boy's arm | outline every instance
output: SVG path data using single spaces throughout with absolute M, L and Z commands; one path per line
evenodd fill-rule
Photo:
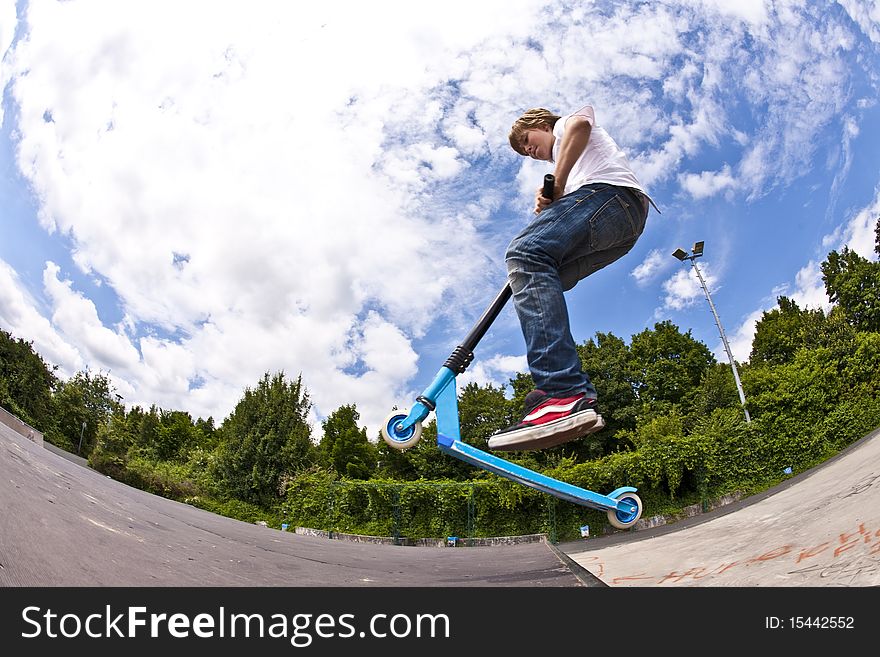
M 595 119 L 592 106 L 585 106 L 570 116 L 566 121 L 556 161 L 554 194 L 553 199 L 557 199 L 563 195 L 567 180 L 572 168 L 587 146 Z M 551 203 L 552 199 L 545 199 L 539 190 L 535 211 L 539 213 Z
M 556 183 L 554 191 L 554 198 L 561 197 L 571 170 L 586 148 L 591 134 L 592 124 L 588 117 L 583 114 L 577 113 L 567 119 L 557 156 L 554 174 L 556 178 Z

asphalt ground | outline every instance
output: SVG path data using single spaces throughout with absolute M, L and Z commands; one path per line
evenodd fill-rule
M 791 478 L 773 489 L 695 518 L 647 530 L 626 532 L 554 546 L 546 542 L 459 548 L 413 547 L 351 542 L 284 532 L 230 519 L 129 487 L 33 443 L 5 426 L 0 426 L 0 586 L 78 586 L 407 587 L 831 587 L 880 585 L 880 430 L 873 432 L 819 467 Z
M 239 586 L 378 587 L 581 587 L 595 582 L 589 574 L 547 542 L 481 547 L 415 547 L 360 543 L 294 534 L 234 520 L 135 489 L 34 444 L 4 425 L 0 429 L 0 586 L 179 587 Z

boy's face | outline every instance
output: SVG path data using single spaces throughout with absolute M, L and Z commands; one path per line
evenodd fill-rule
M 534 159 L 544 161 L 551 161 L 553 147 L 555 138 L 550 127 L 545 125 L 538 128 L 533 128 L 529 129 L 523 134 L 521 142 L 523 149 L 528 156 Z

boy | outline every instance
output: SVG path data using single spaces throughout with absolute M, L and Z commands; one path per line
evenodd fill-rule
M 525 415 L 520 422 L 491 436 L 488 447 L 494 450 L 527 450 L 548 448 L 599 430 L 605 425 L 598 411 L 596 389 L 583 371 L 570 328 L 564 293 L 582 279 L 623 256 L 631 249 L 643 231 L 651 202 L 630 167 L 626 156 L 606 131 L 596 124 L 593 108 L 588 105 L 562 118 L 543 108 L 529 110 L 513 124 L 508 140 L 518 154 L 554 163 L 555 186 L 552 199 L 544 197 L 538 189 L 534 211 L 537 216 L 510 244 L 505 256 L 514 303 L 525 339 L 530 370 L 536 388 L 525 397 Z

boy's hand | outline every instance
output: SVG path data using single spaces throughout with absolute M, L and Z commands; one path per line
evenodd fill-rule
M 536 201 L 534 210 L 535 214 L 539 214 L 551 204 L 554 201 L 543 196 L 543 188 L 539 187 L 536 191 Z M 554 199 L 561 195 L 562 191 L 557 181 L 554 191 Z
M 543 196 L 543 191 L 542 187 L 538 187 L 536 191 L 536 198 L 534 212 L 535 214 L 539 214 L 547 207 L 552 203 L 552 200 L 547 198 Z

